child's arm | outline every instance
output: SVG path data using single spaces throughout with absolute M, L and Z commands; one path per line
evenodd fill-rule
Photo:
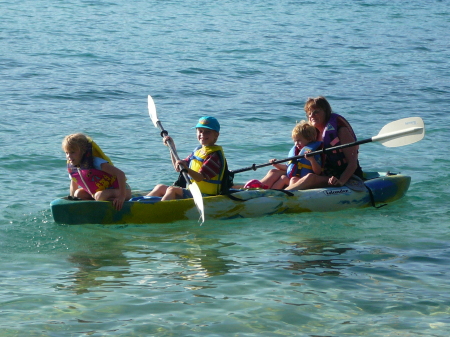
M 318 175 L 320 175 L 322 172 L 322 168 L 317 161 L 315 157 L 316 156 L 312 156 L 308 157 L 305 155 L 305 158 L 310 161 L 312 168 L 313 172 Z
M 170 136 L 165 136 L 163 139 L 163 143 L 165 146 L 169 146 L 168 143 L 170 140 L 172 143 L 172 145 L 175 151 L 176 151 L 176 147 L 175 144 Z M 178 171 L 178 165 L 176 163 L 176 159 L 171 150 L 170 152 L 171 156 L 171 160 L 174 168 Z
M 73 197 L 75 193 L 78 188 L 78 186 L 77 182 L 71 179 L 70 188 L 70 196 L 72 196 Z
M 179 168 L 177 167 L 181 166 L 187 170 L 187 174 L 193 179 L 196 181 L 202 181 L 206 178 L 202 174 L 189 168 L 186 161 L 184 160 L 179 160 L 181 161 L 177 161 L 174 166 L 178 169 L 176 170 L 179 171 Z
M 287 172 L 287 165 L 279 163 L 275 164 L 272 163 L 278 160 L 274 158 L 275 159 L 272 159 L 268 162 L 271 162 L 273 167 L 277 168 L 277 169 L 282 171 Z
M 202 164 L 202 166 L 199 171 L 195 171 L 188 167 L 188 162 L 184 160 L 180 160 L 178 163 L 184 167 L 191 178 L 197 182 L 210 179 L 220 174 L 221 166 L 222 164 L 219 156 L 217 153 L 213 153 L 206 157 Z
M 172 160 L 174 168 L 177 172 L 181 172 L 182 168 L 189 170 L 188 163 L 190 162 L 186 161 L 188 160 L 182 159 L 178 161 L 173 157 Z M 181 169 L 180 167 L 181 165 Z
M 104 162 L 106 163 L 101 164 L 101 170 L 106 172 L 114 176 L 116 176 L 119 184 L 119 198 L 122 198 L 122 204 L 126 197 L 126 177 L 124 172 L 116 167 L 109 164 L 110 163 Z
M 181 171 L 177 162 L 177 160 L 171 150 L 170 152 L 171 156 L 171 160 L 174 168 L 177 172 L 180 172 Z M 168 141 L 172 141 L 173 148 L 176 152 L 176 148 L 175 144 L 170 136 L 167 136 L 163 138 L 163 141 L 164 145 L 168 146 Z M 184 161 L 186 162 L 185 159 Z

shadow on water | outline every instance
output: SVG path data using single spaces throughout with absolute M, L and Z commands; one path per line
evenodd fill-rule
M 108 287 L 127 286 L 133 285 L 146 286 L 161 282 L 168 282 L 173 283 L 194 280 L 204 282 L 207 278 L 226 274 L 235 263 L 223 255 L 221 249 L 235 243 L 222 243 L 220 238 L 203 237 L 183 230 L 182 227 L 168 226 L 163 231 L 141 226 L 137 227 L 119 226 L 110 227 L 98 226 L 88 226 L 84 228 L 76 228 L 77 231 L 93 231 L 98 233 L 89 237 L 97 237 L 96 245 L 86 244 L 86 249 L 78 250 L 68 255 L 67 260 L 77 269 L 66 278 L 70 284 L 62 288 L 69 289 L 78 294 L 90 292 L 97 288 L 107 289 Z
M 98 253 L 97 255 L 87 252 L 80 252 L 71 254 L 67 260 L 75 266 L 77 270 L 69 277 L 72 281 L 73 285 L 68 287 L 78 294 L 88 293 L 90 288 L 99 287 L 104 285 L 109 282 L 112 282 L 107 280 L 113 279 L 116 286 L 121 285 L 119 279 L 124 279 L 129 272 L 130 263 L 120 250 L 112 250 L 109 252 Z
M 346 258 L 341 258 L 344 254 L 355 249 L 348 247 L 339 247 L 337 242 L 329 240 L 310 239 L 300 242 L 294 243 L 292 248 L 288 249 L 289 254 L 300 258 L 300 261 L 289 261 L 289 266 L 283 268 L 287 270 L 293 270 L 295 275 L 313 274 L 317 276 L 338 276 L 341 274 L 340 270 L 354 265 Z
M 67 259 L 76 269 L 66 280 L 71 284 L 64 287 L 79 294 L 94 291 L 99 288 L 106 289 L 110 286 L 116 287 L 122 285 L 156 286 L 164 283 L 177 284 L 181 282 L 184 286 L 198 289 L 217 288 L 216 278 L 231 273 L 233 277 L 248 270 L 248 265 L 252 264 L 251 274 L 261 269 L 267 270 L 271 269 L 280 274 L 282 270 L 293 271 L 290 277 L 297 275 L 313 275 L 323 277 L 341 276 L 341 271 L 353 267 L 351 256 L 343 256 L 354 249 L 350 243 L 344 243 L 330 239 L 326 240 L 312 238 L 302 239 L 296 238 L 294 242 L 289 242 L 290 235 L 289 230 L 270 232 L 267 227 L 270 222 L 262 222 L 259 234 L 255 233 L 251 224 L 240 222 L 216 229 L 194 226 L 190 223 L 165 224 L 163 228 L 156 226 L 91 226 L 67 227 L 83 235 L 83 249 L 78 249 L 68 255 Z M 269 239 L 265 235 L 273 235 L 275 240 Z M 97 242 L 87 242 L 92 239 Z
M 353 259 L 342 257 L 348 252 L 354 250 L 348 240 L 318 239 L 317 221 L 329 221 L 328 217 L 317 218 L 309 224 L 303 223 L 299 226 L 295 217 L 268 217 L 259 219 L 240 219 L 200 226 L 192 221 L 184 221 L 170 224 L 107 226 L 96 225 L 76 226 L 57 226 L 72 242 L 67 244 L 69 253 L 65 259 L 75 268 L 65 278 L 66 282 L 58 287 L 80 294 L 98 290 L 107 291 L 108 287 L 127 286 L 152 286 L 165 284 L 177 284 L 198 289 L 218 286 L 215 278 L 231 273 L 234 276 L 249 272 L 248 267 L 252 265 L 250 272 L 255 275 L 259 269 L 270 270 L 282 274 L 282 270 L 293 271 L 288 278 L 295 275 L 340 276 L 341 270 L 351 268 Z M 331 225 L 326 225 L 330 235 L 338 230 L 342 231 L 344 225 Z M 315 229 L 305 236 L 304 232 L 307 226 Z

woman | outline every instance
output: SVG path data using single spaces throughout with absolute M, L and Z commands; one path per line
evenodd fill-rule
M 302 190 L 320 187 L 335 186 L 339 187 L 345 185 L 352 176 L 356 175 L 362 178 L 362 171 L 358 161 L 358 150 L 359 146 L 354 146 L 327 153 L 325 155 L 322 175 L 310 173 L 295 182 L 291 182 L 286 190 Z M 333 113 L 330 105 L 324 97 L 320 96 L 315 98 L 308 98 L 304 108 L 307 117 L 310 123 L 319 131 L 317 140 L 322 142 L 325 149 L 331 147 L 356 141 L 356 137 L 352 128 L 345 118 L 337 114 Z

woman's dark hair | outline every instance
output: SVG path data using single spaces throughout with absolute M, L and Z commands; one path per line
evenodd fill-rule
M 326 98 L 322 96 L 319 96 L 315 98 L 308 98 L 305 104 L 304 109 L 307 115 L 311 112 L 316 108 L 318 108 L 322 109 L 325 113 L 325 114 L 326 121 L 328 121 L 331 115 L 332 111 L 331 107 Z

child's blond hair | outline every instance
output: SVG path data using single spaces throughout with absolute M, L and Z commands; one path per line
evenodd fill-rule
M 72 134 L 65 137 L 62 142 L 62 147 L 63 151 L 68 152 L 65 150 L 74 150 L 79 149 L 83 154 L 88 149 L 89 141 L 86 135 L 85 135 L 81 133 L 75 133 L 77 134 Z
M 317 129 L 306 121 L 302 120 L 302 121 L 296 124 L 292 131 L 292 138 L 296 138 L 299 135 L 301 135 L 310 142 L 316 141 L 317 137 Z

